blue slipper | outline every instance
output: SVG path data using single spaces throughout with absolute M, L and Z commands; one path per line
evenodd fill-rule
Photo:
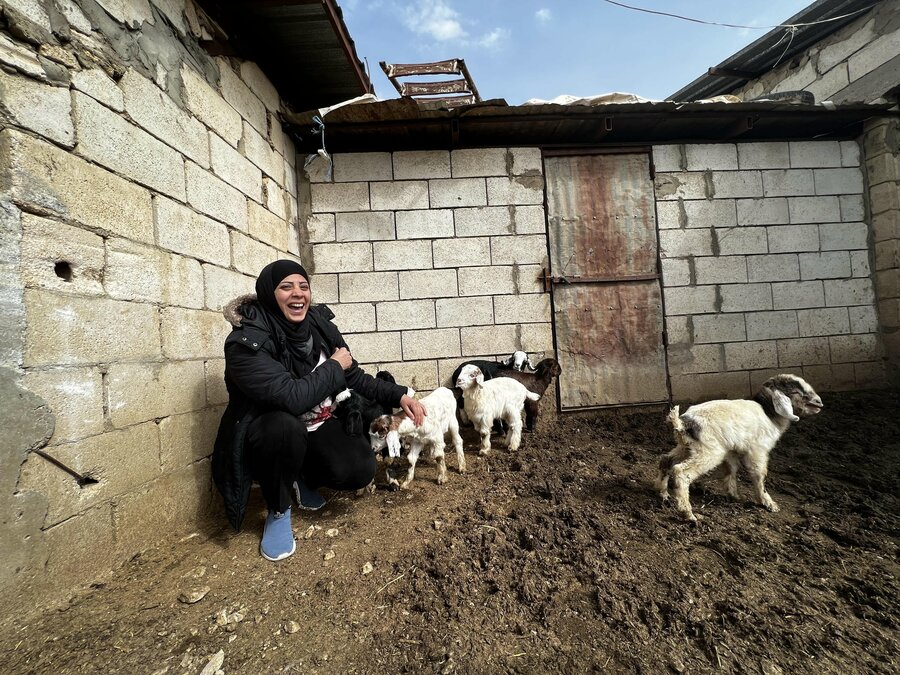
M 281 514 L 270 510 L 267 516 L 260 548 L 261 555 L 269 561 L 277 561 L 290 556 L 295 552 L 296 545 L 291 527 L 291 516 L 290 507 Z
M 306 510 L 318 510 L 325 506 L 326 500 L 315 490 L 308 487 L 302 479 L 299 479 L 293 483 L 294 497 L 300 508 Z

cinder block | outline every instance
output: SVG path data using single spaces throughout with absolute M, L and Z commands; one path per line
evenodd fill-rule
M 511 214 L 515 234 L 545 234 L 547 230 L 546 219 L 543 206 L 528 205 L 522 206 L 517 206 L 511 205 L 506 207 Z
M 344 273 L 339 275 L 340 294 L 340 301 L 344 303 L 372 301 L 377 302 L 395 300 L 399 298 L 398 276 L 396 272 L 367 272 L 363 273 Z M 316 273 L 313 288 L 317 301 L 324 302 L 319 296 L 319 287 L 321 275 Z
M 553 340 L 552 325 L 549 323 L 533 323 L 529 324 L 519 324 L 517 327 L 520 337 L 520 349 L 536 357 L 540 354 L 552 353 L 553 347 Z
M 894 182 L 900 179 L 900 163 L 896 154 L 889 152 L 867 159 L 866 164 L 866 172 L 869 186 L 872 186 L 887 182 Z
M 745 371 L 729 373 L 715 373 L 680 375 L 671 377 L 672 396 L 674 400 L 690 402 L 720 398 L 738 398 L 747 397 L 751 392 L 749 374 Z
M 251 236 L 282 251 L 287 250 L 288 238 L 288 224 L 283 218 L 271 212 L 264 207 L 250 200 L 248 204 L 248 228 Z
M 177 361 L 165 363 L 147 363 L 113 364 L 109 367 L 107 396 L 110 420 L 117 429 L 170 415 L 201 409 L 206 405 L 205 376 L 203 361 Z
M 371 153 L 339 153 L 333 156 L 334 166 L 334 182 L 383 181 L 389 181 L 393 179 L 391 155 L 385 152 L 373 152 Z
M 68 293 L 80 295 L 102 295 L 104 291 L 102 283 L 105 259 L 105 251 L 102 237 L 79 228 L 29 214 L 23 213 L 21 217 L 22 228 L 21 247 L 21 279 L 26 288 L 45 288 L 61 293 Z M 57 266 L 66 262 L 69 266 L 68 272 Z
M 470 358 L 474 355 L 499 353 L 507 356 L 516 350 L 518 344 L 515 325 L 507 325 L 468 327 L 460 327 L 460 334 L 462 354 L 465 358 Z
M 685 163 L 684 150 L 682 145 L 655 145 L 652 149 L 652 159 L 656 172 L 679 172 L 685 170 Z
M 247 232 L 247 203 L 246 198 L 243 194 L 206 170 L 189 161 L 186 165 L 186 191 L 188 204 L 204 214 L 238 229 Z
M 427 181 L 405 181 L 401 182 L 373 182 L 368 185 L 371 193 L 371 210 L 398 210 L 429 209 L 429 194 Z M 368 207 L 357 207 L 350 209 L 317 209 L 320 210 L 367 210 Z M 432 204 L 436 208 L 438 204 Z
M 721 372 L 724 368 L 724 362 L 722 345 L 716 344 L 692 345 L 670 345 L 667 352 L 669 372 L 672 376 L 692 373 Z
M 675 229 L 683 227 L 686 223 L 686 219 L 684 216 L 684 202 L 680 201 L 658 201 L 656 204 L 657 228 L 661 230 L 666 229 Z
M 210 145 L 210 161 L 213 172 L 223 180 L 249 197 L 256 202 L 262 202 L 262 172 L 251 162 L 227 143 L 211 132 L 209 139 Z M 315 209 L 316 201 L 312 200 Z
M 446 209 L 444 210 L 431 210 L 401 211 L 396 213 L 397 228 L 397 239 L 404 239 L 454 237 L 453 210 Z
M 494 308 L 494 319 L 497 324 L 518 323 L 548 323 L 551 319 L 549 294 L 527 294 L 525 295 L 514 295 L 494 296 L 493 300 Z
M 508 205 L 504 207 L 488 207 L 455 209 L 452 213 L 454 214 L 456 236 L 461 237 L 480 236 L 506 234 L 513 234 L 517 230 L 515 219 L 519 211 L 512 211 Z M 518 207 L 522 209 L 533 209 L 537 207 Z
M 729 229 L 716 229 L 715 234 L 719 255 L 764 254 L 770 250 L 767 241 L 766 227 L 740 227 Z
M 458 356 L 460 352 L 460 330 L 456 328 L 442 328 L 444 329 L 420 330 L 408 330 L 402 332 L 403 356 L 404 360 L 413 360 L 432 359 L 451 356 Z
M 804 367 L 802 376 L 811 383 L 815 383 L 815 387 L 818 392 L 850 390 L 855 389 L 855 373 L 853 364 L 836 364 L 832 365 L 816 365 Z
M 516 289 L 513 266 L 499 266 L 497 267 L 482 267 L 462 268 L 458 270 L 459 280 L 459 296 L 465 296 L 498 295 L 515 293 Z
M 808 225 L 784 225 L 772 226 L 767 228 L 769 251 L 773 253 L 804 252 L 813 252 L 819 250 L 819 227 L 813 223 Z
M 280 98 L 277 89 L 269 80 L 257 64 L 251 61 L 240 61 L 239 72 L 241 78 L 251 90 L 262 102 L 268 110 L 277 112 L 280 108 Z
M 394 177 L 397 180 L 412 179 L 451 178 L 450 154 L 448 151 L 434 150 L 424 151 L 402 151 L 393 153 L 393 165 Z
M 44 291 L 26 289 L 24 299 L 28 321 L 23 365 L 27 368 L 48 365 L 75 365 L 159 358 L 160 353 L 160 334 L 156 308 L 149 304 L 59 295 Z
M 487 203 L 491 205 L 536 205 L 543 204 L 544 196 L 544 182 L 541 176 L 529 175 L 509 178 L 496 177 L 486 178 L 487 194 Z
M 872 187 L 869 192 L 871 213 L 874 215 L 890 211 L 897 211 L 900 207 L 900 190 L 896 183 L 882 183 Z
M 778 367 L 789 367 L 824 364 L 830 363 L 830 351 L 827 337 L 818 337 L 816 338 L 800 338 L 781 340 L 777 340 Z
M 228 266 L 231 261 L 230 242 L 226 226 L 210 219 L 166 198 L 159 196 L 154 199 L 154 210 L 156 222 L 158 245 L 163 248 L 222 266 Z
M 694 262 L 697 284 L 743 283 L 748 281 L 747 257 L 743 256 L 722 256 L 720 257 L 707 257 L 695 258 Z
M 842 162 L 842 166 L 847 167 L 855 167 L 860 166 L 860 144 L 854 140 L 847 141 L 841 141 L 840 143 Z
M 753 341 L 755 342 L 731 343 L 724 345 L 725 359 L 725 369 L 730 371 L 750 369 L 775 368 L 779 365 L 775 341 Z
M 815 195 L 815 187 L 813 171 L 809 169 L 792 169 L 790 170 L 768 170 L 762 171 L 763 187 L 764 196 L 768 198 L 774 197 Z
M 676 258 L 696 255 L 700 256 L 713 254 L 712 237 L 712 231 L 707 229 L 669 229 L 659 231 L 660 258 Z
M 245 121 L 243 128 L 243 134 L 241 148 L 248 159 L 280 185 L 284 185 L 284 165 L 283 158 L 272 149 L 264 132 L 260 133 Z
M 747 313 L 746 318 L 747 340 L 768 340 L 794 337 L 798 337 L 798 326 L 796 312 L 792 311 L 773 311 L 765 312 Z
M 306 228 L 308 235 L 308 239 L 310 243 L 334 242 L 336 239 L 336 214 L 324 213 L 311 214 L 306 222 Z M 361 219 L 364 223 L 368 221 Z
M 849 316 L 847 307 L 823 308 L 803 310 L 798 310 L 799 333 L 801 337 L 846 334 L 850 333 Z
M 888 386 L 888 377 L 885 365 L 885 361 L 879 360 L 874 362 L 853 364 L 857 387 L 861 389 L 882 389 Z
M 839 198 L 841 217 L 842 222 L 853 222 L 865 220 L 865 208 L 862 195 L 842 195 Z
M 863 190 L 863 180 L 861 171 L 857 168 L 835 168 L 831 169 L 815 169 L 814 174 L 815 186 L 817 195 L 860 194 Z
M 428 240 L 405 240 L 401 241 L 376 242 L 372 245 L 374 250 L 374 270 L 385 270 L 428 269 L 433 267 L 432 258 L 432 242 Z
M 737 341 L 745 341 L 747 337 L 744 318 L 744 314 L 710 314 L 693 316 L 693 336 L 695 344 Z
M 663 280 L 663 286 L 668 287 L 685 286 L 690 284 L 691 280 L 690 267 L 690 262 L 686 259 L 678 259 L 670 258 L 661 260 L 661 264 Z
M 428 181 L 431 208 L 445 208 L 487 206 L 487 196 L 484 178 L 465 178 L 463 179 L 440 179 Z
M 102 433 L 104 429 L 104 400 L 101 371 L 96 368 L 55 368 L 47 370 L 27 370 L 22 381 L 23 388 L 34 393 L 46 402 L 55 418 L 55 427 L 50 441 L 51 445 L 73 441 Z
M 426 361 L 386 362 L 381 362 L 380 367 L 394 375 L 398 383 L 412 388 L 418 392 L 432 391 L 441 385 L 438 376 L 438 369 L 436 360 L 424 360 Z
M 261 134 L 265 134 L 267 130 L 267 116 L 265 106 L 252 90 L 244 83 L 232 68 L 228 59 L 221 57 L 217 59 L 220 75 L 219 84 L 224 98 L 233 108 L 239 112 L 242 118 L 248 122 Z
M 511 148 L 508 150 L 512 167 L 510 172 L 512 176 L 533 175 L 540 175 L 543 171 L 543 165 L 541 151 L 539 148 L 529 147 Z
M 490 325 L 495 323 L 492 296 L 481 296 L 479 297 L 445 298 L 436 300 L 435 304 L 437 327 L 455 327 L 479 325 Z
M 874 250 L 874 260 L 876 272 L 894 268 L 900 266 L 900 243 L 897 239 L 892 241 L 876 242 Z
M 715 198 L 719 199 L 726 198 L 757 197 L 763 197 L 762 177 L 760 171 L 712 171 L 712 182 Z
M 69 221 L 148 243 L 153 241 L 153 219 L 150 192 L 49 144 L 38 141 L 13 130 L 3 130 L 0 134 L 0 181 L 8 195 L 19 204 L 32 206 L 41 211 L 65 217 Z
M 119 81 L 119 87 L 123 91 L 126 111 L 133 121 L 154 136 L 203 167 L 208 169 L 210 161 L 208 136 L 203 125 L 183 110 L 152 82 L 133 69 L 129 69 Z
M 395 236 L 394 214 L 390 212 L 362 212 L 358 213 L 339 213 L 334 215 L 336 226 L 336 238 L 338 242 L 347 241 L 360 241 L 393 240 Z M 400 217 L 406 215 L 406 212 L 398 212 L 397 217 L 399 230 Z
M 51 456 L 83 475 L 87 474 L 99 481 L 82 489 L 72 477 L 37 455 L 31 454 L 22 467 L 18 489 L 24 492 L 33 491 L 46 495 L 49 506 L 44 525 L 48 527 L 126 492 L 160 475 L 158 426 L 151 422 L 95 436 L 73 443 L 44 448 Z
M 851 55 L 864 46 L 874 38 L 874 20 L 868 18 L 863 25 L 847 34 L 837 34 L 842 38 L 823 47 L 818 53 L 818 68 L 820 73 L 825 73 L 847 59 Z
M 794 197 L 788 199 L 790 222 L 795 224 L 800 223 L 824 223 L 840 221 L 840 204 L 838 198 L 834 196 L 826 196 L 824 197 Z
M 737 224 L 742 225 L 758 225 L 781 224 L 789 222 L 788 206 L 786 198 L 764 198 L 762 199 L 744 199 L 736 201 L 737 211 Z
M 665 288 L 665 306 L 667 315 L 692 314 L 711 313 L 716 311 L 716 287 L 711 285 L 705 286 L 688 286 L 669 288 Z
M 453 269 L 443 269 L 439 270 L 409 271 L 399 273 L 400 299 L 455 297 L 459 295 L 457 284 L 457 271 Z
M 895 298 L 900 297 L 900 269 L 895 268 L 877 272 L 875 276 L 875 285 L 877 289 L 879 298 Z
M 222 407 L 215 407 L 167 417 L 159 421 L 162 471 L 167 472 L 176 471 L 195 462 L 210 457 L 222 414 Z
M 182 85 L 182 98 L 188 110 L 192 113 L 202 122 L 233 147 L 237 147 L 242 135 L 242 123 L 240 114 L 207 82 L 205 78 L 191 68 L 185 61 L 180 70 Z
M 536 235 L 519 235 L 490 237 L 490 261 L 492 265 L 516 264 L 545 264 L 547 257 L 547 243 L 546 236 L 542 234 Z M 482 258 L 480 262 L 486 262 L 486 258 Z
M 758 143 L 737 143 L 738 167 L 743 170 L 764 169 L 785 169 L 790 167 L 789 145 L 785 142 L 762 142 Z
M 871 304 L 866 306 L 848 307 L 851 328 L 851 332 L 855 334 L 864 333 L 875 333 L 878 329 L 878 318 L 876 314 L 875 309 Z M 900 302 L 896 299 L 882 301 L 879 305 L 884 325 L 892 327 L 900 326 Z M 893 315 L 888 317 L 884 307 L 882 303 L 893 303 Z M 884 320 L 889 318 L 890 322 Z
M 839 141 L 799 141 L 790 143 L 791 168 L 808 168 L 841 167 L 841 150 Z
M 508 172 L 508 155 L 505 148 L 487 148 L 483 149 L 463 149 L 451 151 L 452 177 L 456 178 L 497 176 L 506 176 Z
M 318 273 L 355 272 L 373 270 L 372 245 L 366 242 L 355 242 L 353 243 L 324 243 L 315 245 L 313 249 L 314 269 Z
M 657 200 L 675 200 L 679 199 L 692 200 L 706 199 L 708 196 L 706 174 L 701 172 L 683 173 L 656 173 L 654 181 L 655 195 Z
M 851 270 L 849 254 L 847 251 L 834 251 L 825 253 L 800 253 L 799 259 L 802 280 L 817 279 L 842 278 L 851 277 Z
M 865 278 L 857 279 L 837 279 L 824 281 L 825 297 L 827 307 L 828 306 L 871 305 L 875 302 L 875 297 L 871 279 Z
M 804 89 L 812 84 L 816 79 L 817 75 L 814 60 L 805 55 L 801 60 L 799 66 L 790 70 L 783 79 L 776 83 L 772 90 L 775 93 L 793 90 Z
M 749 282 L 782 281 L 798 280 L 800 276 L 799 262 L 797 254 L 775 255 L 764 256 L 750 256 L 747 261 L 748 273 Z
M 396 302 L 379 302 L 377 306 L 377 330 L 384 331 L 419 329 L 436 328 L 435 311 L 435 300 L 428 299 L 426 300 L 407 300 Z
M 106 269 L 104 275 L 104 285 L 108 294 L 115 299 L 143 301 L 198 308 L 203 306 L 204 284 L 201 266 L 197 260 L 169 253 L 122 239 L 108 239 L 106 249 Z
M 692 342 L 693 333 L 692 324 L 692 317 L 686 316 L 666 316 L 665 320 L 667 337 L 669 345 L 680 344 L 688 344 Z
M 124 112 L 124 97 L 122 92 L 114 81 L 100 68 L 92 68 L 73 72 L 71 82 L 73 89 L 82 92 L 116 112 Z M 38 69 L 43 73 L 43 69 L 38 65 Z
M 531 293 L 541 293 L 546 292 L 544 286 L 543 276 L 545 268 L 540 265 L 528 265 L 514 264 L 513 271 L 514 293 L 518 294 Z
M 235 298 L 246 294 L 255 292 L 255 278 L 229 270 L 210 265 L 203 265 L 203 272 L 205 287 L 205 307 L 212 310 L 221 311 L 224 306 Z M 270 258 L 269 262 L 275 259 Z
M 401 332 L 382 332 L 378 333 L 359 333 L 346 337 L 354 358 L 361 363 L 375 363 L 387 361 L 403 361 L 401 346 Z
M 491 259 L 491 239 L 487 237 L 473 238 L 442 239 L 433 241 L 433 259 L 435 268 L 452 267 L 464 267 L 481 265 Z
M 782 370 L 775 368 L 766 369 L 750 371 L 750 380 L 751 392 L 758 392 L 766 381 L 775 376 L 781 374 Z M 798 370 L 797 375 L 801 374 Z
M 688 171 L 719 170 L 738 170 L 738 156 L 736 146 L 730 143 L 716 144 L 708 144 L 690 143 L 685 145 L 686 167 Z
M 737 225 L 735 200 L 717 199 L 712 200 L 684 201 L 683 206 L 686 219 L 686 227 L 691 228 L 731 228 Z
M 206 394 L 207 404 L 215 406 L 227 404 L 229 397 L 224 381 L 225 363 L 224 357 L 220 359 L 209 359 L 205 361 L 205 372 Z
M 160 192 L 183 202 L 186 198 L 184 160 L 177 152 L 156 139 L 146 132 L 130 124 L 121 117 L 79 92 L 73 92 L 73 110 L 78 141 L 76 151 L 82 156 Z
M 160 312 L 163 356 L 169 359 L 198 359 L 222 357 L 224 341 L 232 326 L 223 318 L 220 312 L 164 307 Z
M 718 288 L 721 299 L 721 312 L 749 312 L 773 309 L 772 290 L 770 284 L 765 283 L 747 284 L 735 284 L 723 285 Z
M 331 308 L 335 314 L 333 321 L 340 329 L 344 333 L 349 333 L 372 332 L 376 330 L 376 320 L 375 305 L 371 303 L 358 303 L 346 304 L 331 305 Z
M 120 560 L 116 558 L 115 542 L 112 515 L 112 504 L 102 503 L 96 506 L 57 524 L 43 530 L 41 534 L 43 546 L 47 556 L 46 563 L 40 570 L 45 581 L 54 580 L 58 585 L 94 583 L 103 570 L 110 570 L 115 568 Z
M 830 345 L 832 363 L 840 363 L 874 361 L 882 358 L 882 351 L 875 334 L 861 334 L 857 335 L 833 336 L 828 338 Z
M 68 89 L 38 82 L 29 78 L 13 75 L 0 71 L 0 92 L 5 110 L 5 116 L 9 122 L 32 131 L 67 147 L 71 147 L 75 140 L 75 132 L 71 114 L 71 95 Z
M 812 94 L 816 101 L 828 101 L 836 94 L 848 86 L 849 82 L 849 78 L 846 64 L 840 64 L 830 70 L 814 82 L 806 86 L 805 90 Z M 842 161 L 846 160 L 842 151 Z
M 853 82 L 876 69 L 896 56 L 900 47 L 900 35 L 895 27 L 893 31 L 880 36 L 849 57 L 848 64 L 850 81 Z
M 868 250 L 868 228 L 864 222 L 847 222 L 843 223 L 831 223 L 818 225 L 822 251 L 853 249 L 862 250 Z
M 231 231 L 230 235 L 232 252 L 232 263 L 234 268 L 245 274 L 255 276 L 268 264 L 282 257 L 276 249 L 249 237 L 239 232 Z
M 825 299 L 822 281 L 797 281 L 799 282 L 772 283 L 772 291 L 774 302 L 774 308 L 778 310 L 818 307 L 825 307 Z

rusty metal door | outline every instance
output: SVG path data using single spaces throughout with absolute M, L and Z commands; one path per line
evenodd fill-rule
M 657 236 L 653 190 L 648 153 L 545 156 L 551 270 L 545 277 L 545 284 L 552 288 L 555 336 L 562 373 L 558 382 L 560 409 L 661 402 L 668 400 L 661 295 L 657 263 Z

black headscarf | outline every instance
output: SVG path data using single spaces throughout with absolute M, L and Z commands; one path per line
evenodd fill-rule
M 299 323 L 292 322 L 287 319 L 276 301 L 274 293 L 278 285 L 287 277 L 294 274 L 299 274 L 309 282 L 309 277 L 303 266 L 292 260 L 278 260 L 266 266 L 260 273 L 256 282 L 256 288 L 257 300 L 264 310 L 270 322 L 277 324 L 285 335 L 288 349 L 298 362 L 305 362 L 312 351 L 313 345 L 313 337 L 310 330 L 309 311 L 303 321 Z

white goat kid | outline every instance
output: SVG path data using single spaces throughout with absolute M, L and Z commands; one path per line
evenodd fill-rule
M 370 440 L 373 451 L 378 453 L 384 446 L 388 448 L 390 458 L 399 457 L 401 452 L 401 437 L 411 443 L 408 455 L 409 468 L 406 477 L 401 483 L 389 475 L 389 483 L 397 485 L 402 489 L 406 489 L 413 479 L 416 464 L 419 456 L 423 449 L 429 446 L 438 466 L 437 484 L 443 484 L 446 480 L 447 472 L 444 454 L 445 434 L 449 433 L 456 451 L 459 473 L 465 473 L 466 465 L 462 441 L 456 416 L 456 400 L 451 390 L 445 387 L 440 387 L 420 400 L 427 412 L 424 422 L 420 427 L 416 427 L 413 421 L 402 412 L 392 415 L 384 415 L 374 420 L 370 427 Z
M 656 486 L 663 501 L 667 501 L 669 480 L 673 478 L 676 507 L 686 520 L 697 521 L 689 503 L 689 487 L 694 480 L 721 465 L 724 472 L 723 484 L 730 497 L 737 499 L 736 473 L 741 463 L 749 472 L 757 501 L 770 511 L 776 512 L 780 509 L 765 489 L 769 453 L 793 421 L 819 413 L 823 407 L 821 399 L 807 382 L 798 376 L 784 374 L 768 379 L 752 400 L 715 400 L 689 407 L 683 414 L 679 415 L 679 407 L 675 406 L 668 415 L 668 421 L 673 427 L 677 447 L 661 458 Z
M 463 392 L 464 404 L 464 411 L 481 436 L 480 454 L 485 455 L 491 450 L 490 433 L 495 420 L 500 419 L 509 426 L 504 442 L 510 450 L 516 451 L 520 445 L 522 426 L 522 412 L 525 400 L 538 401 L 540 396 L 530 391 L 519 382 L 511 378 L 501 377 L 485 381 L 483 373 L 476 365 L 466 365 L 460 372 L 456 384 Z

